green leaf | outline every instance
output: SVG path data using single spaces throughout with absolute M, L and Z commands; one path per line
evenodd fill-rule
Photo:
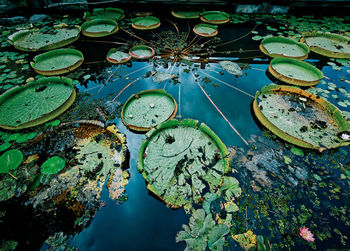
M 7 142 L 6 142 L 0 145 L 0 152 L 3 151 L 7 150 L 11 145 L 11 143 Z
M 303 150 L 300 149 L 295 147 L 292 147 L 291 150 L 292 153 L 299 156 L 304 156 L 304 154 Z
M 49 175 L 51 174 L 55 174 L 62 170 L 65 166 L 65 160 L 58 156 L 54 156 L 44 162 L 41 167 L 41 173 Z
M 0 156 L 0 173 L 7 173 L 10 171 L 8 170 L 13 170 L 17 168 L 21 163 L 23 160 L 23 156 L 22 152 L 16 149 L 12 149 L 7 151 Z

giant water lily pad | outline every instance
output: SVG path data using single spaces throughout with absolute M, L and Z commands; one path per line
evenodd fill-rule
M 97 19 L 108 19 L 116 21 L 118 21 L 124 18 L 124 11 L 118 8 L 106 7 L 108 8 L 97 8 L 93 9 L 92 13 L 88 12 L 85 12 L 84 14 L 84 18 L 89 21 Z
M 193 32 L 200 36 L 207 37 L 212 37 L 217 35 L 218 33 L 217 26 L 215 25 L 213 25 L 201 23 L 201 24 L 196 25 L 193 29 Z
M 13 170 L 17 168 L 21 163 L 23 160 L 23 156 L 22 152 L 16 149 L 12 149 L 7 151 L 0 156 L 0 173 L 7 173 L 11 170 Z
M 117 64 L 119 64 L 127 62 L 132 58 L 130 54 L 120 51 L 119 51 L 115 48 L 111 48 L 113 49 L 110 49 L 107 55 L 107 60 L 112 63 Z
M 317 84 L 323 77 L 323 73 L 315 67 L 310 64 L 306 62 L 294 59 L 288 58 L 274 58 L 270 63 L 268 70 L 273 76 L 282 81 L 286 83 L 301 86 L 312 86 Z
M 171 14 L 175 17 L 182 19 L 195 19 L 200 17 L 200 15 L 201 11 L 196 9 L 188 9 L 183 8 L 179 9 L 175 9 L 171 11 Z
M 82 34 L 89 37 L 103 37 L 116 33 L 119 29 L 118 23 L 114 21 L 109 19 L 95 19 L 97 20 L 88 21 L 82 24 L 81 28 L 82 30 Z
M 160 25 L 161 24 L 159 19 L 157 17 L 151 16 L 142 16 L 144 17 L 139 17 L 132 19 L 132 27 L 136 29 L 143 30 L 148 30 L 158 28 Z
M 60 77 L 49 77 L 33 81 L 23 86 L 17 86 L 0 95 L 0 127 L 5 129 L 14 130 L 32 127 L 46 122 L 56 117 L 68 109 L 75 99 L 76 93 L 74 89 L 74 85 L 71 79 Z
M 274 85 L 264 86 L 261 92 L 257 92 L 253 105 L 254 112 L 261 123 L 279 137 L 289 142 L 302 147 L 321 150 L 328 149 L 350 144 L 338 136 L 339 133 L 350 129 L 350 123 L 342 113 L 333 105 L 320 97 L 296 87 Z
M 259 48 L 264 54 L 270 57 L 285 57 L 297 59 L 302 60 L 306 59 L 310 50 L 305 44 L 297 42 L 294 40 L 288 38 L 282 37 L 271 37 L 264 39 L 261 43 Z
M 198 121 L 190 119 L 186 119 L 179 121 L 174 119 L 162 123 L 150 131 L 146 135 L 147 139 L 142 142 L 139 152 L 138 165 L 138 169 L 146 180 L 148 184 L 147 188 L 166 203 L 170 207 L 175 208 L 194 203 L 198 203 L 207 191 L 214 191 L 222 182 L 224 174 L 229 171 L 228 160 L 226 156 L 228 152 L 226 147 L 210 128 L 203 123 L 198 127 Z
M 129 53 L 132 57 L 136 59 L 140 59 L 145 60 L 143 59 L 148 59 L 154 56 L 155 52 L 154 51 L 151 47 L 144 45 L 137 45 L 133 47 L 129 50 Z
M 229 18 L 230 16 L 226 12 L 220 11 L 206 11 L 199 14 L 201 15 L 200 19 L 204 22 L 212 24 L 221 24 L 229 22 Z
M 57 75 L 66 73 L 74 70 L 82 64 L 84 60 L 83 54 L 79 51 L 74 49 L 59 49 L 51 51 L 36 56 L 30 64 L 37 73 L 44 75 Z
M 80 29 L 81 28 L 77 27 L 72 29 L 58 29 L 51 33 L 42 33 L 38 31 L 34 30 L 22 30 L 15 33 L 8 37 L 8 42 L 12 45 L 18 50 L 31 52 L 32 51 L 45 51 L 62 47 L 72 43 L 78 39 L 80 34 Z
M 231 74 L 236 75 L 234 76 L 239 76 L 243 75 L 243 74 L 242 70 L 238 64 L 231 61 L 223 60 L 225 61 L 220 61 L 219 64 L 222 68 Z
M 301 41 L 308 45 L 312 51 L 318 54 L 329 57 L 338 58 L 350 58 L 350 37 L 343 36 L 336 34 L 330 33 L 312 32 L 314 33 L 309 33 L 304 36 Z
M 177 106 L 176 102 L 173 97 L 169 94 L 162 90 L 154 89 L 156 90 L 148 90 L 140 92 L 131 96 L 125 103 L 122 109 L 121 113 L 121 117 L 124 124 L 130 129 L 137 131 L 149 131 L 153 127 L 167 120 L 175 117 L 177 110 Z

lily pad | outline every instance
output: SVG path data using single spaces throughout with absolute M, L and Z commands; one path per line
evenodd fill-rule
M 13 170 L 17 168 L 21 163 L 23 160 L 23 156 L 22 152 L 16 149 L 12 149 L 7 151 L 0 156 L 0 173 L 7 173 L 11 170 Z
M 115 48 L 111 48 L 113 49 L 110 49 L 107 55 L 107 60 L 112 63 L 117 64 L 121 64 L 129 61 L 133 57 L 127 53 L 120 51 L 119 51 Z
M 137 17 L 133 19 L 132 20 L 132 27 L 139 30 L 148 30 L 157 28 L 161 25 L 160 21 L 157 17 L 151 16 L 145 16 L 141 17 Z
M 84 60 L 83 54 L 79 51 L 74 49 L 58 49 L 56 50 L 50 51 L 36 56 L 30 64 L 36 72 L 42 75 L 47 75 L 47 76 L 64 74 L 74 70 L 82 64 Z
M 314 33 L 309 33 L 304 36 L 301 41 L 308 45 L 312 51 L 316 53 L 327 57 L 340 58 L 350 58 L 350 38 L 345 36 L 340 35 L 331 33 L 313 32 Z
M 0 127 L 9 130 L 16 130 L 35 126 L 46 122 L 56 117 L 68 109 L 75 99 L 76 94 L 72 80 L 64 77 L 50 77 L 46 78 L 41 78 L 22 86 L 17 86 L 0 95 Z
M 89 37 L 103 37 L 116 33 L 119 29 L 117 22 L 109 19 L 94 19 L 96 20 L 88 21 L 82 24 L 81 28 L 82 30 L 82 34 Z
M 34 30 L 22 30 L 17 32 L 13 34 L 8 37 L 8 42 L 12 45 L 17 49 L 23 51 L 31 52 L 32 51 L 45 51 L 54 49 L 62 47 L 72 43 L 78 39 L 80 34 L 80 27 L 70 29 L 58 29 L 53 33 L 42 33 L 38 31 Z
M 153 76 L 153 81 L 158 83 L 162 83 L 161 82 L 174 78 L 172 77 L 174 76 L 166 72 L 161 72 L 160 71 L 156 72 Z
M 122 20 L 123 19 L 125 15 L 123 10 L 118 8 L 106 7 L 108 8 L 97 8 L 93 9 L 92 13 L 88 12 L 85 12 L 84 14 L 84 18 L 89 21 L 97 19 L 108 19 L 116 21 Z
M 338 108 L 320 97 L 296 87 L 273 85 L 264 86 L 261 92 L 257 92 L 253 105 L 254 112 L 260 122 L 266 127 L 279 137 L 298 146 L 306 148 L 316 149 L 322 152 L 326 149 L 339 147 L 350 143 L 338 137 L 339 133 L 350 129 L 350 123 Z
M 222 68 L 231 74 L 236 75 L 234 76 L 239 76 L 243 75 L 242 70 L 237 63 L 235 63 L 231 61 L 226 61 L 220 61 L 219 64 Z
M 176 208 L 194 203 L 198 203 L 208 190 L 212 192 L 220 185 L 223 179 L 223 175 L 229 171 L 228 160 L 226 157 L 228 153 L 227 148 L 217 136 L 203 122 L 198 128 L 198 121 L 190 119 L 185 119 L 180 121 L 172 119 L 162 123 L 150 131 L 146 135 L 146 140 L 143 141 L 139 151 L 138 168 L 148 183 L 147 188 L 165 202 L 169 207 Z
M 41 167 L 41 173 L 48 175 L 53 174 L 55 174 L 62 170 L 65 166 L 66 163 L 65 160 L 58 156 L 55 156 L 50 158 L 43 163 Z
M 155 52 L 154 51 L 151 47 L 144 45 L 137 45 L 133 47 L 129 50 L 130 57 L 131 56 L 136 59 L 140 59 L 145 60 L 143 59 L 148 59 L 154 56 Z
M 196 25 L 193 29 L 193 32 L 198 35 L 200 36 L 207 37 L 212 37 L 217 35 L 218 33 L 217 26 L 215 25 L 213 25 L 201 23 L 201 24 Z
M 137 131 L 141 131 L 145 132 L 150 130 L 153 127 L 165 121 L 175 117 L 177 110 L 177 105 L 175 99 L 169 94 L 162 90 L 154 89 L 156 90 L 148 90 L 140 92 L 131 96 L 125 103 L 122 109 L 121 113 L 121 117 L 123 122 L 129 129 Z
M 175 17 L 182 19 L 195 19 L 200 17 L 200 14 L 202 11 L 196 9 L 192 9 L 178 8 L 180 9 L 176 9 L 172 10 L 171 14 Z
M 259 49 L 266 55 L 270 57 L 285 57 L 303 60 L 307 58 L 310 51 L 310 50 L 305 44 L 297 42 L 294 40 L 288 38 L 282 37 L 268 37 L 270 38 L 265 38 L 261 43 Z
M 268 70 L 273 76 L 279 80 L 289 84 L 301 86 L 313 86 L 317 84 L 323 77 L 323 73 L 315 67 L 310 64 L 306 62 L 295 59 L 287 58 L 274 58 L 270 63 Z
M 201 15 L 200 19 L 204 22 L 212 24 L 223 24 L 229 22 L 229 18 L 230 16 L 226 12 L 220 11 L 206 11 L 199 14 Z

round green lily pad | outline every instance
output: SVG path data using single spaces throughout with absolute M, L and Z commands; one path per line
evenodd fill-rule
M 21 163 L 23 160 L 23 156 L 22 152 L 16 149 L 12 149 L 7 151 L 0 156 L 0 173 L 7 173 L 11 170 L 13 170 L 17 168 Z
M 0 95 L 0 127 L 9 130 L 16 130 L 35 126 L 46 122 L 56 117 L 69 108 L 74 101 L 76 94 L 72 80 L 64 77 L 49 77 L 45 78 L 41 78 L 38 80 L 29 82 L 28 84 L 21 86 L 17 86 Z
M 132 58 L 130 54 L 120 51 L 119 51 L 115 48 L 111 48 L 113 49 L 110 49 L 107 55 L 107 60 L 112 63 L 117 64 L 119 64 L 127 62 Z
M 200 36 L 207 37 L 212 37 L 217 35 L 218 33 L 217 26 L 215 25 L 213 25 L 201 23 L 201 24 L 196 25 L 193 29 L 193 32 L 198 35 Z
M 140 147 L 137 167 L 148 183 L 147 188 L 165 202 L 169 206 L 173 208 L 177 208 L 187 204 L 198 203 L 207 191 L 213 191 L 222 183 L 223 175 L 229 171 L 227 155 L 228 151 L 226 147 L 213 131 L 203 123 L 198 127 L 198 121 L 190 119 L 185 119 L 181 121 L 173 119 L 162 123 L 148 132 Z
M 97 8 L 93 9 L 92 13 L 88 12 L 85 12 L 84 14 L 84 18 L 89 21 L 97 19 L 108 19 L 116 21 L 122 20 L 124 17 L 124 12 L 122 9 L 116 8 L 108 7 L 106 8 Z
M 82 24 L 81 28 L 82 30 L 82 34 L 89 37 L 103 37 L 116 33 L 119 29 L 119 27 L 116 21 L 108 19 L 94 19 L 96 20 L 88 21 Z
M 201 10 L 193 9 L 187 8 L 189 9 L 183 8 L 179 9 L 175 9 L 171 11 L 171 14 L 175 17 L 182 19 L 195 19 L 200 17 Z
M 274 77 L 286 83 L 294 85 L 303 86 L 312 86 L 317 84 L 323 77 L 323 73 L 315 67 L 310 64 L 306 62 L 294 59 L 288 58 L 274 58 L 270 63 L 268 70 Z
M 8 42 L 12 45 L 17 49 L 23 51 L 31 52 L 32 51 L 45 51 L 54 49 L 62 47 L 72 43 L 78 39 L 80 34 L 80 27 L 70 29 L 58 29 L 53 33 L 42 33 L 38 31 L 34 30 L 25 30 L 19 31 L 13 34 L 8 37 Z
M 11 147 L 11 143 L 7 142 L 6 142 L 0 145 L 0 152 L 3 151 L 4 151 Z
M 200 14 L 200 19 L 204 22 L 212 24 L 223 24 L 229 22 L 229 18 L 230 16 L 226 12 L 220 11 L 205 11 Z
M 301 41 L 308 45 L 312 51 L 316 53 L 327 57 L 340 58 L 350 58 L 350 37 L 348 37 L 336 34 L 330 33 L 312 32 L 314 33 L 309 33 L 304 36 Z
M 259 48 L 266 55 L 270 57 L 285 57 L 303 60 L 307 58 L 310 51 L 310 50 L 305 44 L 297 42 L 294 40 L 288 38 L 282 37 L 270 37 L 263 40 L 262 41 Z
M 328 149 L 350 144 L 348 141 L 342 139 L 337 135 L 341 132 L 350 130 L 350 123 L 338 108 L 320 97 L 296 87 L 273 85 L 269 85 L 262 88 L 261 92 L 257 92 L 253 105 L 253 109 L 256 116 L 261 123 L 279 137 L 286 141 L 292 143 L 301 147 L 315 149 L 322 151 Z
M 148 59 L 154 56 L 155 52 L 154 51 L 151 47 L 144 45 L 137 45 L 133 47 L 129 50 L 130 57 L 131 56 L 136 59 L 142 59 L 140 60 Z
M 49 175 L 51 174 L 55 174 L 62 170 L 65 166 L 65 160 L 58 156 L 55 156 L 50 158 L 43 163 L 41 167 L 41 173 Z
M 74 49 L 56 49 L 58 50 L 53 50 L 36 56 L 30 64 L 36 72 L 40 74 L 49 76 L 54 75 L 58 75 L 66 73 L 74 70 L 82 64 L 84 60 L 83 54 L 79 51 Z
M 167 120 L 175 117 L 177 110 L 177 103 L 171 95 L 160 89 L 156 89 L 154 90 L 148 90 L 140 92 L 131 96 L 125 103 L 122 109 L 121 113 L 121 117 L 124 124 L 129 128 L 136 131 L 149 131 L 153 127 Z
M 151 16 L 144 16 L 142 17 L 137 17 L 133 19 L 132 20 L 132 24 L 131 24 L 133 28 L 141 30 L 148 30 L 158 28 L 160 25 L 161 24 L 159 19 L 157 17 Z

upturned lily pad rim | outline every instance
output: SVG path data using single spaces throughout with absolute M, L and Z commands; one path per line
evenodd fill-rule
M 127 58 L 123 59 L 120 61 L 115 60 L 111 58 L 110 59 L 110 55 L 118 51 L 116 48 L 112 48 L 108 51 L 106 59 L 111 63 L 116 64 L 122 64 L 127 62 L 131 60 L 132 58 L 133 57 L 129 54 Z M 128 54 L 127 52 L 126 54 Z
M 152 16 L 140 16 L 142 17 L 137 17 L 132 19 L 132 24 L 131 22 L 132 28 L 140 30 L 148 30 L 158 28 L 161 24 L 159 18 Z M 150 25 L 147 26 L 143 25 L 138 25 L 134 23 L 139 20 L 143 20 L 144 19 L 148 19 L 153 20 L 157 23 Z
M 272 59 L 268 68 L 268 70 L 275 78 L 289 84 L 300 86 L 312 86 L 317 85 L 317 84 L 324 76 L 322 72 L 318 69 L 312 65 L 306 62 L 295 59 L 282 57 L 280 58 L 276 58 Z M 318 77 L 318 79 L 313 81 L 303 80 L 293 78 L 282 74 L 277 71 L 274 67 L 274 65 L 281 63 L 286 63 L 299 66 L 302 67 L 311 72 L 314 72 Z
M 201 10 L 197 10 L 185 9 L 176 8 L 172 10 L 171 13 L 174 17 L 181 19 L 196 19 L 200 17 L 200 15 L 202 12 Z M 198 12 L 198 14 L 186 15 L 187 14 L 183 14 L 187 12 Z
M 307 58 L 310 51 L 310 48 L 306 45 L 303 43 L 298 42 L 294 40 L 284 37 L 279 36 L 277 37 L 271 37 L 263 39 L 259 47 L 260 51 L 266 55 L 273 58 L 278 57 L 294 58 L 295 59 L 304 60 Z M 305 52 L 305 54 L 304 56 L 294 57 L 290 56 L 286 56 L 282 54 L 278 54 L 274 53 L 270 54 L 264 46 L 265 45 L 271 42 L 277 42 L 282 43 L 293 44 L 297 45 L 302 48 Z
M 38 55 L 34 57 L 32 62 L 30 62 L 30 64 L 34 70 L 38 73 L 42 75 L 49 76 L 59 75 L 62 74 L 67 73 L 76 69 L 82 64 L 84 60 L 84 56 L 83 55 L 79 50 L 67 48 L 61 48 L 63 49 L 58 49 L 54 50 L 44 53 Z M 43 71 L 36 68 L 36 65 L 39 61 L 44 60 L 48 58 L 54 57 L 58 55 L 61 56 L 65 54 L 68 55 L 72 55 L 72 54 L 80 57 L 80 60 L 73 64 L 63 68 L 55 70 L 47 71 Z
M 350 38 L 345 36 L 328 32 L 322 33 L 324 32 L 313 32 L 309 33 L 305 33 L 303 37 L 299 40 L 303 43 L 307 45 L 307 43 L 306 39 L 309 37 L 316 37 L 321 36 L 334 40 L 343 42 L 348 43 L 350 42 Z M 309 46 L 311 50 L 313 52 L 323 56 L 335 58 L 350 58 L 350 53 L 342 53 L 329 50 L 315 46 Z
M 119 29 L 119 27 L 116 21 L 109 19 L 95 19 L 93 20 L 84 22 L 81 26 L 82 32 L 82 34 L 88 37 L 103 37 L 116 33 Z M 107 31 L 94 32 L 90 32 L 86 31 L 87 28 L 91 26 L 99 25 L 100 24 L 109 24 L 115 26 L 115 27 L 111 32 Z
M 43 46 L 37 49 L 33 49 L 21 46 L 15 43 L 17 41 L 25 36 L 35 32 L 40 33 L 39 31 L 38 29 L 26 30 L 21 30 L 14 33 L 9 36 L 7 41 L 13 46 L 17 49 L 22 51 L 29 52 L 42 51 L 46 51 L 63 47 L 70 44 L 79 39 L 80 35 L 81 28 L 79 26 L 75 26 L 74 30 L 77 30 L 78 32 L 77 36 L 64 40 L 59 41 L 48 45 Z M 41 34 L 45 34 L 43 33 L 41 33 Z M 67 28 L 62 28 L 65 29 Z
M 173 96 L 166 92 L 165 90 L 161 89 L 151 89 L 149 90 L 145 90 L 138 93 L 134 94 L 128 98 L 128 99 L 124 104 L 122 108 L 121 115 L 121 117 L 123 124 L 131 130 L 139 132 L 146 132 L 152 129 L 152 127 L 141 127 L 130 124 L 127 124 L 124 119 L 124 114 L 125 110 L 131 102 L 132 102 L 136 99 L 135 97 L 137 94 L 140 98 L 141 97 L 143 96 L 141 95 L 153 93 L 160 94 L 164 95 L 170 98 L 174 104 L 174 109 L 172 113 L 165 121 L 169 120 L 175 117 L 177 112 L 178 106 L 176 101 L 173 97 Z
M 124 12 L 122 9 L 110 7 L 106 7 L 108 8 L 94 8 L 92 12 L 86 12 L 84 13 L 84 17 L 87 21 L 91 21 L 97 19 L 102 19 L 100 18 L 91 18 L 91 16 L 98 15 L 102 14 L 108 11 L 110 12 L 114 12 L 120 14 L 120 17 L 118 18 L 108 18 L 104 17 L 103 19 L 108 19 L 116 21 L 122 20 L 125 16 Z M 101 16 L 102 18 L 102 15 Z
M 215 25 L 213 25 L 205 23 L 202 23 L 198 24 L 193 28 L 193 32 L 198 35 L 200 36 L 207 37 L 212 37 L 217 35 L 218 33 L 217 26 Z M 209 34 L 210 33 L 202 33 L 197 30 L 197 29 L 202 26 L 203 26 L 211 28 L 214 30 L 213 32 Z
M 146 133 L 146 139 L 142 140 L 138 155 L 137 169 L 142 175 L 148 184 L 146 188 L 154 194 L 170 207 L 175 209 L 181 206 L 169 204 L 164 198 L 156 193 L 152 186 L 148 181 L 147 175 L 144 170 L 143 157 L 144 159 L 144 153 L 151 139 L 162 131 L 166 129 L 183 126 L 184 127 L 191 127 L 199 130 L 211 138 L 218 148 L 222 157 L 223 157 L 225 165 L 225 173 L 229 172 L 230 169 L 229 164 L 229 158 L 227 157 L 229 153 L 227 148 L 225 144 L 221 140 L 205 123 L 201 123 L 198 127 L 198 120 L 190 119 L 184 119 L 180 121 L 176 119 L 171 119 L 160 124 L 156 127 L 151 129 L 150 131 Z
M 74 86 L 73 80 L 68 78 L 62 77 L 44 77 L 46 78 L 41 78 L 37 80 L 29 82 L 28 84 L 20 86 L 16 86 L 10 89 L 1 95 L 0 96 L 0 105 L 13 96 L 17 94 L 27 88 L 36 85 L 48 84 L 51 82 L 60 82 L 71 87 L 72 87 L 72 92 L 69 98 L 60 106 L 54 110 L 48 113 L 44 114 L 40 117 L 36 119 L 14 126 L 5 125 L 0 123 L 0 128 L 11 130 L 18 130 L 35 126 L 49 121 L 58 116 L 64 112 L 72 105 L 74 101 L 76 96 L 76 92 Z
M 305 148 L 314 149 L 322 152 L 327 149 L 323 147 L 317 146 L 304 141 L 301 139 L 295 137 L 280 129 L 275 125 L 263 114 L 258 105 L 257 99 L 260 95 L 274 93 L 292 93 L 311 100 L 316 103 L 330 116 L 331 116 L 334 122 L 341 131 L 346 131 L 350 130 L 350 123 L 337 107 L 332 104 L 326 100 L 318 96 L 297 87 L 288 86 L 271 84 L 263 87 L 260 93 L 258 90 L 253 101 L 253 109 L 254 113 L 257 118 L 262 124 L 264 126 L 277 136 L 286 141 L 295 145 Z M 345 146 L 350 144 L 350 142 L 343 142 L 338 145 L 331 148 L 336 148 L 341 146 Z
M 133 46 L 129 51 L 129 55 L 133 58 L 143 60 L 148 59 L 154 56 L 155 54 L 155 53 L 154 49 L 148 46 L 144 45 L 135 45 L 137 46 Z M 142 48 L 147 49 L 151 51 L 151 55 L 149 56 L 138 56 L 138 55 L 133 53 L 132 51 L 138 48 Z
M 200 19 L 204 22 L 212 24 L 223 24 L 229 22 L 230 15 L 225 12 L 221 11 L 205 11 L 201 13 L 200 14 Z M 212 14 L 217 14 L 222 15 L 222 19 L 214 20 L 209 20 L 204 16 Z

